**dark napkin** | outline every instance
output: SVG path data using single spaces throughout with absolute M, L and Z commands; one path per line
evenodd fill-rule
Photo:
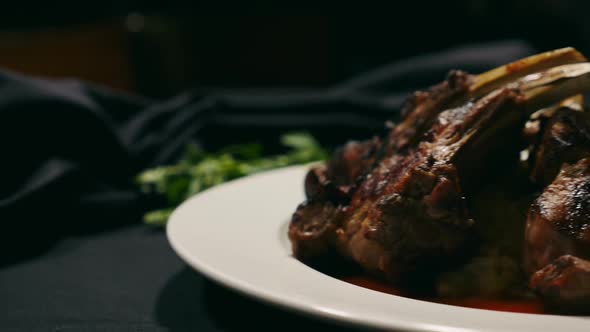
M 208 149 L 215 149 L 229 143 L 248 141 L 261 141 L 272 151 L 276 146 L 277 136 L 285 131 L 308 130 L 324 144 L 333 145 L 352 139 L 363 139 L 382 132 L 384 120 L 394 120 L 406 96 L 415 89 L 427 87 L 442 80 L 450 69 L 458 68 L 477 73 L 533 53 L 531 47 L 521 41 L 503 41 L 481 45 L 471 45 L 393 63 L 332 87 L 321 89 L 270 89 L 262 91 L 240 90 L 227 91 L 196 89 L 166 101 L 155 101 L 121 94 L 74 80 L 53 81 L 27 77 L 7 72 L 0 73 L 0 144 L 2 152 L 0 198 L 0 217 L 2 221 L 2 262 L 9 262 L 20 256 L 36 252 L 63 236 L 74 233 L 86 233 L 140 221 L 141 213 L 158 202 L 140 194 L 133 185 L 132 177 L 144 168 L 174 162 L 188 142 L 198 143 Z

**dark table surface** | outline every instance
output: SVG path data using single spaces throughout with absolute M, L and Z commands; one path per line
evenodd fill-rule
M 88 236 L 71 237 L 61 241 L 43 255 L 0 269 L 0 331 L 222 331 L 244 331 L 264 329 L 287 331 L 301 331 L 307 329 L 321 329 L 325 331 L 338 331 L 351 329 L 285 311 L 239 295 L 233 291 L 219 286 L 191 269 L 176 256 L 169 245 L 164 232 L 142 225 L 135 225 Z

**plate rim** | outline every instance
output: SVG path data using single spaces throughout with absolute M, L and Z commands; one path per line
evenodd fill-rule
M 347 323 L 362 327 L 368 327 L 380 329 L 401 329 L 405 331 L 421 331 L 430 332 L 435 331 L 456 332 L 481 331 L 472 329 L 445 325 L 433 325 L 428 323 L 422 324 L 418 322 L 407 320 L 396 320 L 388 321 L 367 319 L 360 316 L 348 313 L 343 313 L 333 310 L 320 310 L 296 299 L 282 296 L 264 289 L 218 270 L 206 262 L 191 253 L 176 234 L 181 226 L 181 220 L 178 216 L 182 210 L 186 209 L 201 197 L 247 182 L 254 182 L 258 179 L 297 169 L 302 170 L 307 169 L 309 165 L 300 165 L 280 168 L 255 174 L 227 182 L 201 192 L 186 200 L 173 211 L 166 226 L 166 235 L 172 249 L 184 262 L 209 279 L 242 295 L 253 298 L 264 303 L 268 303 L 297 314 L 303 314 L 314 319 L 328 320 L 341 325 Z M 562 319 L 567 316 L 544 314 L 543 315 L 522 313 L 504 312 L 482 309 L 461 307 L 452 305 L 436 303 L 387 294 L 406 301 L 418 301 L 427 304 L 452 308 L 458 312 L 468 314 L 473 311 L 489 313 L 491 315 L 498 315 L 517 317 L 533 316 L 544 319 L 551 317 Z M 368 292 L 383 293 L 353 285 L 324 274 L 309 267 L 309 269 L 335 281 L 363 289 Z M 584 319 L 589 318 L 584 316 L 575 316 Z M 495 327 L 490 327 L 492 331 Z

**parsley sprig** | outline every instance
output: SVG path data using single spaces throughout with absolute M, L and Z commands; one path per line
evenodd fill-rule
M 163 195 L 167 205 L 162 209 L 151 211 L 144 215 L 144 222 L 151 225 L 160 226 L 165 225 L 174 208 L 188 198 L 197 193 L 214 186 L 237 178 L 263 171 L 291 165 L 302 164 L 326 159 L 326 152 L 311 135 L 304 133 L 290 133 L 281 136 L 281 143 L 288 148 L 287 153 L 269 156 L 263 156 L 263 145 L 255 143 L 248 143 L 229 146 L 215 153 L 208 153 L 194 145 L 189 145 L 183 158 L 176 165 L 164 166 L 146 170 L 139 174 L 136 179 L 142 191 L 149 194 Z

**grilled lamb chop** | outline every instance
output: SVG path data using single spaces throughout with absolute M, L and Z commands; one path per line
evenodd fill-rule
M 529 286 L 537 292 L 552 310 L 573 313 L 590 313 L 590 157 L 590 113 L 583 112 L 581 107 L 559 107 L 546 122 L 535 156 L 531 179 L 542 185 L 548 185 L 530 208 L 525 233 L 524 268 L 531 275 Z
M 590 66 L 561 66 L 540 74 L 528 76 L 497 90 L 498 82 L 505 83 L 507 75 L 519 78 L 532 67 L 544 69 L 537 61 L 524 60 L 510 70 L 503 68 L 505 75 L 472 76 L 462 73 L 456 73 L 429 94 L 417 94 L 401 124 L 394 128 L 383 141 L 374 158 L 374 162 L 347 192 L 347 200 L 314 199 L 314 195 L 298 208 L 293 217 L 289 231 L 295 257 L 305 259 L 332 250 L 352 259 L 368 271 L 383 275 L 393 280 L 403 280 L 415 275 L 419 271 L 440 269 L 452 257 L 461 255 L 469 240 L 473 222 L 466 207 L 464 188 L 476 182 L 480 176 L 478 171 L 497 150 L 509 146 L 514 137 L 519 137 L 520 127 L 532 111 L 590 87 Z M 555 65 L 553 57 L 544 55 L 536 59 L 552 59 L 545 64 Z M 494 78 L 482 85 L 481 78 L 485 76 Z M 579 57 L 571 57 L 565 62 L 580 62 Z M 490 73 L 501 72 L 497 69 Z
M 467 91 L 466 81 L 471 80 L 471 76 L 463 72 L 455 71 L 450 74 L 446 81 L 434 87 L 428 92 L 418 92 L 406 103 L 406 109 L 413 110 L 405 112 L 404 121 L 398 126 L 393 128 L 383 141 L 376 139 L 362 143 L 352 142 L 337 150 L 332 157 L 326 164 L 311 169 L 308 173 L 305 180 L 305 189 L 307 200 L 299 205 L 292 218 L 289 230 L 289 236 L 295 256 L 301 259 L 308 259 L 318 256 L 335 247 L 337 226 L 341 224 L 354 193 L 379 161 L 385 157 L 400 149 L 415 137 L 420 137 L 423 133 L 419 128 L 431 123 L 433 119 L 452 98 Z M 398 143 L 396 137 L 405 144 Z
M 415 92 L 408 100 L 402 110 L 403 120 L 399 125 L 394 127 L 386 137 L 383 143 L 377 138 L 363 142 L 351 142 L 336 151 L 327 164 L 313 168 L 308 174 L 306 182 L 306 191 L 307 199 L 315 201 L 349 199 L 352 194 L 355 183 L 359 181 L 359 177 L 367 174 L 373 166 L 385 156 L 393 154 L 417 142 L 431 125 L 435 117 L 441 112 L 451 106 L 458 106 L 471 99 L 476 99 L 520 77 L 550 68 L 554 66 L 585 61 L 584 56 L 572 48 L 564 48 L 525 58 L 476 76 L 459 71 L 451 71 L 445 81 L 425 91 Z
M 527 220 L 525 235 L 525 269 L 531 274 L 530 287 L 535 291 L 554 308 L 561 308 L 573 312 L 590 312 L 590 253 L 590 159 L 585 158 L 572 165 L 566 164 L 555 179 L 544 191 L 531 207 Z
M 533 273 L 546 266 L 559 257 L 566 254 L 575 255 L 585 259 L 590 259 L 590 159 L 585 158 L 572 165 L 565 165 L 559 174 L 537 199 L 532 205 L 528 215 L 525 233 L 525 252 L 524 263 L 527 272 Z

